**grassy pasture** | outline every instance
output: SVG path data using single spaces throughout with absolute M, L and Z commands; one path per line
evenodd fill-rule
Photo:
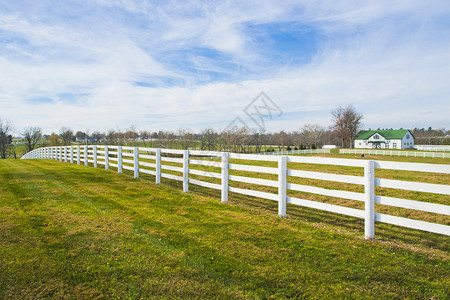
M 294 297 L 327 298 L 425 298 L 446 299 L 449 294 L 449 237 L 382 224 L 377 226 L 377 241 L 362 240 L 363 224 L 362 220 L 299 207 L 288 207 L 288 218 L 276 218 L 276 203 L 232 193 L 229 204 L 220 204 L 217 192 L 190 185 L 191 193 L 185 195 L 180 191 L 181 183 L 163 179 L 163 186 L 154 185 L 152 176 L 141 175 L 140 179 L 134 179 L 128 170 L 124 174 L 50 161 L 26 160 L 0 160 L 0 299 L 55 298 L 277 298 Z

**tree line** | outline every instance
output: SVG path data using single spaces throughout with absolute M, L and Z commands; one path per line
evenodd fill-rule
M 73 144 L 93 144 L 120 145 L 167 148 L 176 149 L 195 149 L 213 151 L 225 151 L 247 153 L 257 153 L 270 151 L 312 149 L 320 148 L 324 145 L 337 145 L 341 147 L 353 147 L 354 141 L 362 123 L 363 115 L 355 110 L 354 106 L 339 107 L 331 112 L 332 126 L 324 127 L 318 124 L 307 124 L 297 130 L 291 131 L 267 132 L 263 130 L 244 127 L 236 127 L 220 132 L 212 128 L 205 128 L 199 132 L 195 132 L 188 129 L 181 129 L 174 131 L 162 130 L 158 131 L 138 130 L 134 125 L 125 130 L 111 129 L 105 132 L 95 131 L 76 131 L 63 126 L 58 133 L 44 134 L 39 127 L 28 127 L 23 131 L 18 133 L 22 136 L 20 152 L 18 145 L 13 143 L 12 133 L 15 132 L 10 121 L 3 122 L 0 118 L 0 158 L 15 157 L 41 146 L 65 146 Z M 415 128 L 411 131 L 415 137 L 415 144 L 450 144 L 450 132 L 443 129 L 421 128 Z

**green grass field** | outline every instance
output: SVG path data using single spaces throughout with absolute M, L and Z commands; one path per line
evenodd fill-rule
M 181 183 L 163 179 L 163 185 L 154 185 L 151 175 L 133 179 L 131 173 L 118 174 L 114 172 L 51 161 L 27 160 L 0 160 L 0 299 L 69 298 L 251 298 L 367 298 L 446 299 L 450 294 L 449 237 L 384 224 L 377 224 L 375 241 L 363 240 L 364 223 L 358 219 L 304 208 L 288 206 L 288 218 L 277 218 L 276 203 L 250 197 L 231 195 L 229 204 L 221 204 L 217 192 L 191 186 L 189 195 L 180 191 Z

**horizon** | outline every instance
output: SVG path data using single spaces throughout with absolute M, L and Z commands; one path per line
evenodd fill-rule
M 11 122 L 18 132 L 29 126 L 41 127 L 44 132 L 59 132 L 62 127 L 83 131 L 104 131 L 135 126 L 140 130 L 151 131 L 189 129 L 196 132 L 209 126 L 220 132 L 236 120 L 274 132 L 299 130 L 306 124 L 317 124 L 327 128 L 331 123 L 331 111 L 337 107 L 351 105 L 364 116 L 362 128 L 450 128 L 449 116 L 450 72 L 450 4 L 447 0 L 428 3 L 412 1 L 393 4 L 389 1 L 372 1 L 357 4 L 339 1 L 321 3 L 305 1 L 283 2 L 275 1 L 225 2 L 177 1 L 156 4 L 150 1 L 91 1 L 37 2 L 0 0 L 0 69 L 9 71 L 0 73 L 0 119 Z M 263 92 L 272 110 L 258 111 L 262 106 L 254 106 L 259 116 L 247 110 Z

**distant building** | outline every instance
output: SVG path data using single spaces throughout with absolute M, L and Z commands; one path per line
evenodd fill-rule
M 324 145 L 323 144 L 322 149 L 336 149 L 339 147 L 336 145 Z
M 407 149 L 414 148 L 414 137 L 410 131 L 401 129 L 399 130 L 376 130 L 360 131 L 357 136 L 355 140 L 355 148 L 387 149 Z

